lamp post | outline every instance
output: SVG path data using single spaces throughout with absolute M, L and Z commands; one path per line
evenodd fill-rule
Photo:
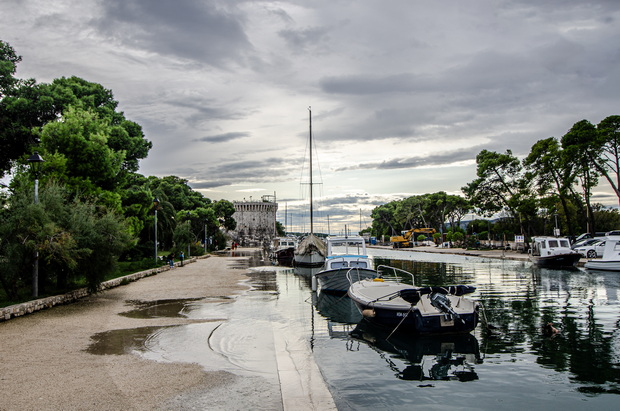
M 41 166 L 41 163 L 45 161 L 36 150 L 34 154 L 27 159 L 35 178 L 34 193 L 34 203 L 37 204 L 39 203 L 38 190 L 38 178 Z M 35 249 L 35 257 L 33 266 L 32 279 L 32 297 L 38 297 L 38 264 L 39 254 L 37 249 Z
M 206 256 L 207 250 L 207 220 L 205 220 L 204 227 L 204 253 Z
M 188 256 L 187 254 L 188 259 L 190 258 L 191 254 L 190 250 L 191 240 L 191 224 L 190 217 L 190 213 L 188 210 L 187 214 L 188 222 L 188 229 L 190 237 L 189 236 L 188 245 Z
M 155 263 L 157 266 L 158 260 L 158 252 L 157 231 L 157 213 L 159 206 L 159 201 L 157 197 L 156 196 L 153 200 L 154 208 L 154 255 Z

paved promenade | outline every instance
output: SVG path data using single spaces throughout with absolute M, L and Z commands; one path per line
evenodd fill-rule
M 238 269 L 241 257 L 211 257 L 84 298 L 75 303 L 60 306 L 0 323 L 0 410 L 187 410 L 191 409 L 226 410 L 257 409 L 284 410 L 328 410 L 336 408 L 309 350 L 303 345 L 289 343 L 285 331 L 274 326 L 271 330 L 262 329 L 255 332 L 269 333 L 268 337 L 258 338 L 262 355 L 276 365 L 269 375 L 241 376 L 229 371 L 207 371 L 198 364 L 148 360 L 121 348 L 149 343 L 144 338 L 163 327 L 210 322 L 225 322 L 227 318 L 200 320 L 179 316 L 140 318 L 118 315 L 139 306 L 164 300 L 196 298 L 221 299 L 221 304 L 234 303 L 236 298 L 247 289 L 245 271 Z M 96 336 L 111 333 L 117 337 L 97 346 Z M 134 330 L 144 330 L 143 340 L 135 341 Z M 132 330 L 126 335 L 123 330 Z

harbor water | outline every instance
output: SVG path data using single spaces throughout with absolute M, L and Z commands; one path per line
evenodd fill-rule
M 386 331 L 367 324 L 348 297 L 312 292 L 310 273 L 277 266 L 258 256 L 237 268 L 249 271 L 252 289 L 231 303 L 224 298 L 205 301 L 177 301 L 171 310 L 194 319 L 209 320 L 186 326 L 163 328 L 142 337 L 145 341 L 137 351 L 146 358 L 161 361 L 197 362 L 207 370 L 225 370 L 248 377 L 260 378 L 266 387 L 279 384 L 273 353 L 264 347 L 273 346 L 273 338 L 287 338 L 307 347 L 319 368 L 339 410 L 475 409 L 480 410 L 523 409 L 604 410 L 616 409 L 620 403 L 620 273 L 589 272 L 582 269 L 568 270 L 537 269 L 528 262 L 397 250 L 370 248 L 374 266 L 385 263 L 414 273 L 416 285 L 468 284 L 477 287 L 476 292 L 467 296 L 482 303 L 487 324 L 480 324 L 474 332 L 464 335 L 415 337 L 398 333 L 388 337 Z M 559 332 L 552 335 L 542 333 L 542 326 L 551 322 Z M 274 403 L 265 403 L 265 409 L 273 409 Z M 205 403 L 192 399 L 196 405 Z

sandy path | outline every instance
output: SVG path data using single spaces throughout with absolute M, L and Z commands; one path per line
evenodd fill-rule
M 105 331 L 151 326 L 186 324 L 193 321 L 183 318 L 153 318 L 149 319 L 129 318 L 117 314 L 134 308 L 126 302 L 132 300 L 150 301 L 173 299 L 230 296 L 247 288 L 239 282 L 245 279 L 244 270 L 231 268 L 239 261 L 239 257 L 211 257 L 89 297 L 76 303 L 59 307 L 0 323 L 0 410 L 84 410 L 89 409 L 110 410 L 185 409 L 242 409 L 252 405 L 252 400 L 271 410 L 281 408 L 281 402 L 274 387 L 266 390 L 252 382 L 227 372 L 207 372 L 197 364 L 162 363 L 145 360 L 135 355 L 94 355 L 85 351 L 93 341 L 90 336 Z M 221 399 L 222 395 L 234 387 L 241 395 L 253 390 L 263 392 L 253 397 Z M 192 392 L 213 393 L 198 402 Z

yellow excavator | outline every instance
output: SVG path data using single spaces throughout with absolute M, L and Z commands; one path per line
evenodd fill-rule
M 393 248 L 403 248 L 412 247 L 414 243 L 419 235 L 424 235 L 428 238 L 433 236 L 436 232 L 436 230 L 432 228 L 417 228 L 404 231 L 403 230 L 400 236 L 394 236 L 390 237 L 390 241 L 393 245 Z

